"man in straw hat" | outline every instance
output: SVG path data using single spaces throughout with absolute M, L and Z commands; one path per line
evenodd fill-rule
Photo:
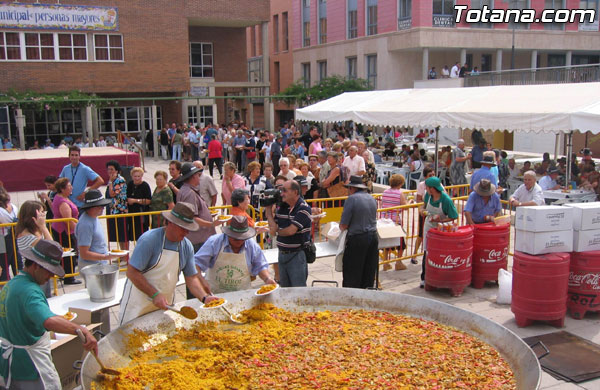
M 193 205 L 183 202 L 178 202 L 173 209 L 162 212 L 162 217 L 166 219 L 167 226 L 147 231 L 139 239 L 127 267 L 127 280 L 120 306 L 119 323 L 121 325 L 145 314 L 159 309 L 166 310 L 168 305 L 173 304 L 175 290 L 180 270 L 183 272 L 187 287 L 193 295 L 204 303 L 209 302 L 217 297 L 210 296 L 203 288 L 197 276 L 197 272 L 194 262 L 194 255 L 192 243 L 185 237 L 192 231 L 196 231 L 200 228 L 194 219 Z
M 348 230 L 343 258 L 343 287 L 360 288 L 366 288 L 373 287 L 376 272 L 378 265 L 378 241 L 376 217 L 377 204 L 373 197 L 366 192 L 367 186 L 363 184 L 362 176 L 352 175 L 347 185 L 349 196 L 344 205 L 339 227 L 341 231 Z
M 496 188 L 488 179 L 482 179 L 479 183 L 474 186 L 474 191 L 470 194 L 464 210 L 468 225 L 478 224 L 493 221 L 493 219 L 501 214 L 502 208 L 499 195 L 495 192 Z
M 245 216 L 237 215 L 231 219 L 229 226 L 222 227 L 223 234 L 212 235 L 194 257 L 196 266 L 206 273 L 206 278 L 200 278 L 205 290 L 211 293 L 217 293 L 250 289 L 251 276 L 259 276 L 267 284 L 275 284 L 268 271 L 268 263 L 261 248 L 252 238 L 256 236 L 256 230 L 248 225 L 248 220 Z
M 24 269 L 4 286 L 0 294 L 0 388 L 21 389 L 61 389 L 60 379 L 52 361 L 50 349 L 50 337 L 48 331 L 73 334 L 79 329 L 86 338 L 84 349 L 97 351 L 97 342 L 88 329 L 66 320 L 63 316 L 57 315 L 50 310 L 45 296 L 40 286 L 47 282 L 54 275 L 63 277 L 65 272 L 61 265 L 62 247 L 54 241 L 40 239 L 34 246 L 20 252 L 25 259 Z
M 487 151 L 483 153 L 483 158 L 480 162 L 482 166 L 472 174 L 470 185 L 470 189 L 473 190 L 475 185 L 482 179 L 487 179 L 493 184 L 497 187 L 497 180 L 496 176 L 492 173 L 491 168 L 496 166 L 495 159 L 495 153 L 492 151 Z

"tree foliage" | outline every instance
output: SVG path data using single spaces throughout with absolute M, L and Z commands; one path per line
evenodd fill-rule
M 309 87 L 305 87 L 303 78 L 297 81 L 289 86 L 283 91 L 276 95 L 278 100 L 282 101 L 289 105 L 306 106 L 338 95 L 345 92 L 364 91 L 371 90 L 367 80 L 358 78 L 356 79 L 350 79 L 337 75 L 333 75 L 322 80 L 317 84 Z
M 97 96 L 85 93 L 77 90 L 53 93 L 41 93 L 29 90 L 22 92 L 17 91 L 13 89 L 9 89 L 5 94 L 0 94 L 0 105 L 7 104 L 14 108 L 19 107 L 23 109 L 27 109 L 36 111 L 53 110 L 64 108 L 81 108 L 93 104 L 98 98 Z M 103 102 L 109 106 L 112 102 Z

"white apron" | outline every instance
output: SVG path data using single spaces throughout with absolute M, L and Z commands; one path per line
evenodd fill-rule
M 209 284 L 212 293 L 215 294 L 233 291 L 237 291 L 249 289 L 251 281 L 245 254 L 245 250 L 243 247 L 239 254 L 233 253 L 227 253 L 223 251 L 224 242 L 213 267 L 207 270 L 206 275 L 206 279 Z
M 162 249 L 158 262 L 152 268 L 142 273 L 147 281 L 165 296 L 168 303 L 173 304 L 174 300 L 175 290 L 179 276 L 180 271 L 179 264 L 179 259 L 181 248 L 181 244 L 178 245 L 178 251 L 169 250 L 164 248 L 166 233 L 163 238 Z M 123 297 L 120 303 L 119 326 L 123 324 L 150 312 L 158 310 L 146 294 L 133 285 L 133 283 L 128 279 L 125 284 Z
M 11 382 L 11 375 L 12 355 L 14 348 L 23 349 L 27 352 L 38 372 L 43 385 L 46 390 L 61 390 L 62 388 L 59 376 L 52 360 L 50 337 L 49 332 L 45 332 L 35 344 L 27 346 L 14 345 L 4 338 L 0 337 L 1 347 L 4 351 L 2 357 L 8 361 L 8 377 L 5 384 L 5 388 L 10 388 Z
M 428 213 L 424 223 L 423 232 L 423 246 L 427 251 L 427 232 L 432 228 L 437 227 L 437 222 L 432 222 L 431 219 L 434 215 L 438 215 L 443 216 L 445 215 L 442 209 L 441 199 L 438 207 L 433 206 L 431 203 L 431 199 L 430 197 L 425 209 Z

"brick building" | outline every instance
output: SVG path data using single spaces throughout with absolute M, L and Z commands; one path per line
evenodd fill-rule
M 270 95 L 274 95 L 284 90 L 288 86 L 295 81 L 293 73 L 293 61 L 292 44 L 294 33 L 291 24 L 292 6 L 293 0 L 270 0 L 270 17 L 268 27 L 268 46 L 263 46 L 263 39 L 261 26 L 252 26 L 247 28 L 248 80 L 252 82 L 263 82 L 262 73 L 264 47 L 268 47 L 268 74 L 270 87 L 269 91 Z M 284 122 L 294 119 L 294 108 L 281 102 L 273 101 L 271 106 L 272 122 L 276 128 Z M 247 115 L 249 123 L 255 127 L 265 127 L 264 116 L 264 105 L 262 100 L 258 98 L 251 101 L 246 108 L 252 115 Z M 259 89 L 252 92 L 260 94 Z
M 69 135 L 91 134 L 95 137 L 113 133 L 119 129 L 134 134 L 152 127 L 152 104 L 155 103 L 158 126 L 171 122 L 220 123 L 243 118 L 235 99 L 210 99 L 205 97 L 217 96 L 245 95 L 250 87 L 267 88 L 269 83 L 249 83 L 246 68 L 246 27 L 258 25 L 265 30 L 269 15 L 269 0 L 200 0 L 196 1 L 142 0 L 111 0 L 100 3 L 89 0 L 64 0 L 54 5 L 40 5 L 31 1 L 15 3 L 0 3 L 0 93 L 12 88 L 21 91 L 30 90 L 47 93 L 77 90 L 112 99 L 130 98 L 116 106 L 92 107 L 85 109 L 48 110 L 44 112 L 24 111 L 26 143 L 31 144 L 35 138 L 41 142 L 48 137 L 56 141 Z M 0 134 L 17 136 L 15 111 L 9 107 L 0 107 Z M 174 99 L 152 101 L 152 97 L 170 97 Z M 175 98 L 194 95 L 192 100 Z

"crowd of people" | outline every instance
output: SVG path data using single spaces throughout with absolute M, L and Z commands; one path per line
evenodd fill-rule
M 57 176 L 49 175 L 44 181 L 48 191 L 38 193 L 39 200 L 25 201 L 20 208 L 11 203 L 10 193 L 0 185 L 0 223 L 18 222 L 14 231 L 18 250 L 13 249 L 11 228 L 0 228 L 6 249 L 0 280 L 8 282 L 0 295 L 0 301 L 12 314 L 0 317 L 0 335 L 14 344 L 20 338 L 13 332 L 20 327 L 31 333 L 26 324 L 35 323 L 36 331 L 54 330 L 69 333 L 83 332 L 86 349 L 95 350 L 96 344 L 89 332 L 49 312 L 46 300 L 51 295 L 50 276 L 62 277 L 65 284 L 82 283 L 73 274 L 84 267 L 124 259 L 128 275 L 118 317 L 121 324 L 172 304 L 179 271 L 183 272 L 188 295 L 206 303 L 218 299 L 215 294 L 249 288 L 252 278 L 260 277 L 264 283 L 292 287 L 306 286 L 309 265 L 317 256 L 310 233 L 322 210 L 310 203 L 312 199 L 346 197 L 339 226 L 347 237 L 343 260 L 343 287 L 373 288 L 379 261 L 377 218 L 387 218 L 402 225 L 402 212 L 393 207 L 418 202 L 418 238 L 414 241 L 412 263 L 421 245 L 424 252 L 421 277 L 423 288 L 426 268 L 427 232 L 440 224 L 455 221 L 460 215 L 444 186 L 467 184 L 467 172 L 475 169 L 470 179 L 470 191 L 464 210 L 466 224 L 487 223 L 502 214 L 501 198 L 515 207 L 544 203 L 543 191 L 575 185 L 598 192 L 600 179 L 589 151 L 584 150 L 581 165 L 574 155 L 571 176 L 567 178 L 564 158 L 553 162 L 547 153 L 537 166 L 526 162 L 520 170 L 504 151 L 493 149 L 477 131 L 472 137 L 474 147 L 467 153 L 463 139 L 454 146 L 442 147 L 436 160 L 422 144 L 436 138 L 436 130 L 424 129 L 414 136 L 415 144 L 398 147 L 395 142 L 408 132 L 386 128 L 381 137 L 368 129 L 334 127 L 325 139 L 315 125 L 297 128 L 292 121 L 274 132 L 264 130 L 252 131 L 243 124 L 216 126 L 210 124 L 200 129 L 190 125 L 173 124 L 159 132 L 157 140 L 169 169 L 155 171 L 153 185 L 144 181 L 144 170 L 134 167 L 127 180 L 118 161 L 106 161 L 106 183 L 100 174 L 81 162 L 81 145 L 64 143 L 70 161 Z M 39 381 L 42 387 L 57 380 L 52 371 L 31 375 L 37 365 L 48 363 L 14 352 L 23 361 L 11 369 L 15 383 Z M 407 176 L 396 174 L 389 176 L 389 188 L 383 192 L 379 205 L 371 195 L 377 176 L 376 164 L 383 156 L 393 158 L 395 165 L 409 167 Z M 264 253 L 256 238 L 263 233 L 279 252 L 272 276 Z M 227 223 L 209 208 L 218 204 L 217 171 L 221 182 L 221 204 L 230 207 L 231 220 Z M 130 256 L 109 251 L 107 242 L 113 242 L 127 252 L 131 241 L 137 242 Z M 505 190 L 515 177 L 523 181 L 509 199 Z M 406 193 L 407 181 L 414 184 L 416 196 L 409 200 Z M 98 218 L 106 212 L 107 233 Z M 408 247 L 402 239 L 397 257 Z M 26 301 L 29 308 L 26 319 L 21 313 Z M 395 270 L 407 268 L 397 260 Z M 62 250 L 76 250 L 65 257 Z M 137 214 L 153 211 L 152 217 Z M 60 219 L 48 226 L 47 219 Z M 435 160 L 441 175 L 436 177 Z M 380 208 L 393 208 L 377 214 Z

